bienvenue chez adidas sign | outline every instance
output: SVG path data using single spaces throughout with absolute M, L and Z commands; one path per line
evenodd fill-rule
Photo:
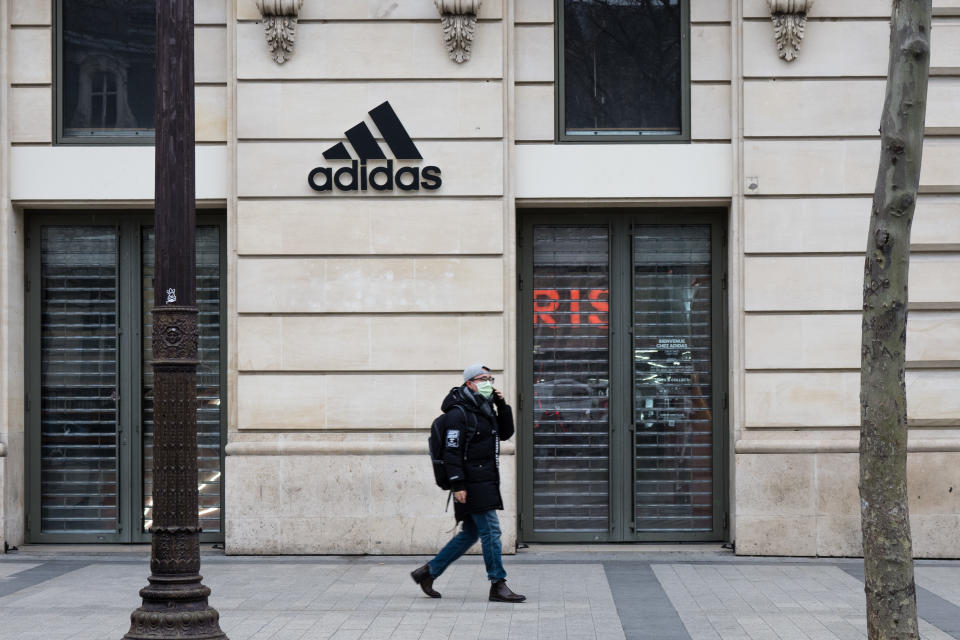
M 442 183 L 440 167 L 428 166 L 421 168 L 414 166 L 401 166 L 394 172 L 394 159 L 388 159 L 367 125 L 362 121 L 344 133 L 359 158 L 352 157 L 342 141 L 323 152 L 324 159 L 332 161 L 350 161 L 350 165 L 335 170 L 330 167 L 316 167 L 309 173 L 308 182 L 311 188 L 319 192 L 331 191 L 335 188 L 341 191 L 391 191 L 396 188 L 403 191 L 438 190 Z M 394 157 L 399 161 L 423 160 L 422 156 L 388 101 L 386 101 L 368 112 Z M 368 166 L 368 161 L 386 160 L 384 165 Z

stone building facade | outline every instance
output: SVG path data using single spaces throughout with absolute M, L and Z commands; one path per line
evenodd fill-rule
M 787 21 L 804 27 L 802 40 L 777 39 L 767 0 L 677 0 L 613 3 L 561 0 L 440 1 L 422 0 L 315 0 L 259 3 L 252 0 L 195 0 L 198 275 L 204 327 L 201 372 L 201 516 L 208 540 L 223 540 L 228 553 L 427 553 L 446 538 L 452 520 L 430 475 L 424 439 L 442 398 L 468 363 L 486 363 L 518 413 L 518 437 L 501 449 L 505 542 L 735 541 L 738 554 L 854 556 L 860 552 L 857 482 L 858 381 L 862 259 L 879 151 L 878 125 L 887 65 L 889 3 L 872 0 L 819 1 Z M 0 536 L 6 543 L 143 542 L 150 515 L 151 389 L 148 356 L 153 154 L 142 46 L 103 46 L 88 36 L 126 10 L 118 3 L 90 0 L 87 23 L 56 0 L 0 0 Z M 960 1 L 934 0 L 933 50 L 921 192 L 913 230 L 907 363 L 911 505 L 915 551 L 919 557 L 958 557 L 960 517 L 960 228 Z M 265 38 L 263 4 L 290 9 L 283 63 Z M 459 23 L 469 55 L 444 40 Z M 141 19 L 122 33 L 150 28 Z

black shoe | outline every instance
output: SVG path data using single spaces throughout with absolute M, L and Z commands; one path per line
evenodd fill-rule
M 522 595 L 513 592 L 506 584 L 505 580 L 499 580 L 492 583 L 488 600 L 496 602 L 519 603 L 525 601 L 526 597 Z
M 418 584 L 426 595 L 432 598 L 441 598 L 441 594 L 432 588 L 434 577 L 430 574 L 428 565 L 426 564 L 421 567 L 413 571 L 410 575 L 414 582 Z

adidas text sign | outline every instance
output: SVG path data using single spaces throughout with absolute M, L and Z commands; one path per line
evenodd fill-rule
M 335 171 L 329 167 L 318 167 L 312 170 L 308 178 L 309 185 L 316 191 L 330 191 L 336 188 L 342 191 L 366 191 L 370 189 L 381 191 L 391 191 L 396 187 L 403 191 L 436 190 L 442 185 L 441 170 L 435 166 L 424 167 L 422 171 L 417 167 L 402 166 L 394 173 L 394 160 L 387 160 L 385 166 L 377 166 L 370 169 L 365 161 L 352 160 L 350 167 L 341 167 Z
M 313 169 L 308 176 L 308 184 L 315 191 L 324 192 L 336 189 L 342 191 L 391 191 L 397 189 L 404 191 L 435 190 L 442 186 L 441 169 L 432 165 L 421 168 L 414 166 L 400 166 L 395 170 L 394 160 L 388 158 L 365 122 L 361 122 L 345 132 L 347 141 L 360 159 L 355 159 L 342 141 L 323 152 L 324 159 L 350 161 L 350 165 L 337 168 L 319 166 Z M 368 112 L 391 152 L 397 161 L 414 161 L 424 159 L 389 103 L 385 102 Z M 385 161 L 382 165 L 378 161 Z

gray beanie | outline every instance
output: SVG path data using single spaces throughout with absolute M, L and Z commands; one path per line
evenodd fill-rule
M 475 377 L 489 371 L 489 368 L 484 365 L 479 363 L 474 363 L 463 370 L 463 378 L 465 382 L 471 380 Z

